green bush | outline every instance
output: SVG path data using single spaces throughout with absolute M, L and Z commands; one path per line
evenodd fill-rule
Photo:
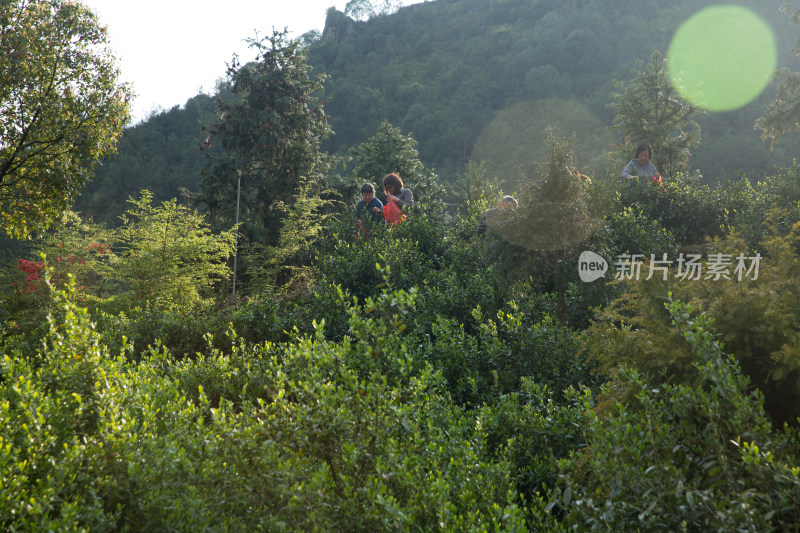
M 403 342 L 402 321 L 414 304 L 414 293 L 398 290 L 347 308 L 351 334 L 342 342 L 325 341 L 324 324 L 316 324 L 316 335 L 281 344 L 263 343 L 252 345 L 231 332 L 229 352 L 213 348 L 195 358 L 176 359 L 167 349 L 151 348 L 138 362 L 109 356 L 85 311 L 65 302 L 62 321 L 54 321 L 39 371 L 28 367 L 18 352 L 5 356 L 0 367 L 0 473 L 0 522 L 5 530 L 180 530 L 379 531 L 388 530 L 527 531 L 526 513 L 540 523 L 554 525 L 537 499 L 533 516 L 522 508 L 507 460 L 484 449 L 486 438 L 471 415 L 450 402 L 438 373 L 413 365 Z
M 415 242 L 395 236 L 395 229 L 389 230 L 377 225 L 368 238 L 356 233 L 355 224 L 343 223 L 337 227 L 327 245 L 318 250 L 316 269 L 318 273 L 319 285 L 323 286 L 336 285 L 341 286 L 343 290 L 362 301 L 369 296 L 375 296 L 381 292 L 383 280 L 380 274 L 374 266 L 378 263 L 388 266 L 394 273 L 392 281 L 396 288 L 409 288 L 414 286 L 425 266 L 425 258 L 421 255 Z
M 665 253 L 670 257 L 674 256 L 677 248 L 675 238 L 671 232 L 662 226 L 659 221 L 651 218 L 642 211 L 634 211 L 633 207 L 628 206 L 618 212 L 612 213 L 606 218 L 606 232 L 609 243 L 608 247 L 612 254 L 611 259 L 615 259 L 618 254 L 644 254 L 649 257 L 651 253 L 659 257 Z
M 561 327 L 553 316 L 548 315 L 536 323 L 518 311 L 516 305 L 512 302 L 508 311 L 499 311 L 495 320 L 487 320 L 481 326 L 480 336 L 482 348 L 483 368 L 496 374 L 499 393 L 519 391 L 522 377 L 530 378 L 539 384 L 545 385 L 559 397 L 569 388 L 580 385 L 595 386 L 601 378 L 594 373 L 595 364 L 578 351 L 580 344 L 577 333 L 565 327 Z
M 117 510 L 105 507 L 95 470 L 103 463 L 102 443 L 100 437 L 100 420 L 109 403 L 103 390 L 120 380 L 121 362 L 110 358 L 97 333 L 93 330 L 86 310 L 76 307 L 72 301 L 75 291 L 73 283 L 68 286 L 68 293 L 58 292 L 53 302 L 63 320 L 50 318 L 46 344 L 40 348 L 38 369 L 32 368 L 18 350 L 8 350 L 9 344 L 2 345 L 5 354 L 0 362 L 0 511 L 0 527 L 7 531 L 30 531 L 109 530 L 113 528 Z
M 468 417 L 438 393 L 438 378 L 430 370 L 416 371 L 409 365 L 400 342 L 391 335 L 410 300 L 401 293 L 388 294 L 380 300 L 368 300 L 363 308 L 351 308 L 350 320 L 353 337 L 339 344 L 324 340 L 323 324 L 318 324 L 316 337 L 281 345 L 250 346 L 237 341 L 230 356 L 217 351 L 210 357 L 175 362 L 155 353 L 145 366 L 180 387 L 176 398 L 189 398 L 188 407 L 171 412 L 170 418 L 189 417 L 164 435 L 156 435 L 143 449 L 154 456 L 142 464 L 129 442 L 124 452 L 143 483 L 128 483 L 137 489 L 131 521 L 145 513 L 152 528 L 206 527 L 236 529 L 376 531 L 389 529 L 526 530 L 523 513 L 514 494 L 506 461 L 486 462 Z
M 567 524 L 579 530 L 625 531 L 709 530 L 724 531 L 786 531 L 796 529 L 800 512 L 800 470 L 796 466 L 797 443 L 772 432 L 770 423 L 763 410 L 761 394 L 751 391 L 734 358 L 724 355 L 710 328 L 712 320 L 690 306 L 669 302 L 669 314 L 685 341 L 684 348 L 694 355 L 700 379 L 696 386 L 649 383 L 642 375 L 632 371 L 623 372 L 617 385 L 628 390 L 627 400 L 616 402 L 606 416 L 596 415 L 589 427 L 588 448 L 567 463 L 567 472 L 559 498 L 552 503 L 565 509 Z M 618 395 L 610 389 L 605 394 Z
M 787 231 L 796 220 L 800 219 L 800 187 L 798 187 L 799 166 L 783 169 L 777 169 L 774 173 L 766 175 L 753 184 L 745 175 L 736 180 L 731 180 L 719 188 L 726 217 L 726 226 L 730 232 L 734 230 L 744 238 L 750 250 L 755 250 L 769 235 L 768 228 L 765 222 L 770 211 L 778 209 L 783 213 L 779 225 Z
M 479 330 L 472 336 L 465 327 L 450 319 L 440 318 L 433 323 L 429 334 L 425 334 L 411 351 L 418 365 L 425 361 L 442 373 L 452 397 L 459 404 L 470 406 L 496 402 L 503 395 L 520 391 L 524 379 L 529 379 L 548 388 L 558 400 L 563 400 L 566 389 L 582 385 L 596 388 L 603 378 L 595 372 L 595 364 L 578 351 L 580 343 L 576 332 L 559 326 L 553 316 L 548 315 L 536 322 L 517 309 L 516 304 L 512 302 L 508 311 L 498 311 L 495 320 L 484 317 L 479 307 L 473 313 Z
M 148 346 L 164 346 L 176 358 L 192 357 L 198 353 L 207 353 L 211 346 L 230 352 L 229 330 L 233 328 L 239 337 L 252 343 L 287 341 L 288 336 L 285 332 L 284 318 L 279 317 L 278 301 L 264 299 L 259 301 L 249 300 L 239 306 L 225 307 L 207 302 L 191 311 L 159 311 L 152 309 L 133 308 L 126 313 L 113 314 L 102 312 L 95 313 L 98 330 L 103 334 L 104 342 L 112 353 L 118 353 L 124 344 L 134 347 L 136 358 L 147 351 Z
M 487 451 L 510 461 L 516 488 L 529 501 L 534 501 L 540 495 L 546 495 L 555 488 L 559 475 L 559 462 L 586 447 L 586 429 L 591 416 L 589 408 L 592 404 L 592 394 L 586 389 L 580 392 L 571 388 L 564 394 L 557 394 L 565 399 L 559 402 L 547 387 L 539 385 L 529 378 L 523 378 L 520 391 L 503 396 L 496 403 L 480 407 L 477 423 L 487 434 Z
M 314 314 L 306 315 L 309 323 L 312 318 L 326 318 L 329 335 L 342 333 L 341 308 L 336 291 L 340 289 L 350 297 L 356 297 L 361 303 L 369 296 L 375 297 L 388 288 L 403 289 L 417 288 L 419 296 L 408 326 L 422 334 L 429 332 L 431 324 L 440 316 L 450 317 L 472 328 L 472 309 L 478 304 L 490 311 L 498 310 L 507 297 L 508 283 L 485 260 L 484 243 L 470 243 L 453 236 L 451 231 L 423 215 L 413 212 L 403 224 L 388 230 L 375 227 L 367 240 L 361 235 L 351 241 L 349 236 L 355 234 L 355 227 L 348 223 L 332 227 L 330 236 L 319 252 L 316 265 L 319 282 L 315 288 L 316 297 L 305 303 Z M 377 263 L 390 272 L 387 278 L 375 267 Z
M 736 234 L 709 242 L 707 246 L 708 253 L 730 254 L 732 264 L 728 279 L 703 276 L 699 279 L 680 280 L 670 276 L 666 281 L 657 276 L 631 284 L 628 292 L 622 295 L 600 313 L 588 332 L 585 345 L 586 352 L 609 372 L 621 364 L 634 368 L 653 378 L 692 384 L 697 377 L 692 354 L 678 348 L 682 345 L 681 335 L 671 326 L 670 318 L 663 305 L 668 292 L 694 305 L 701 305 L 715 317 L 717 328 L 728 352 L 736 357 L 746 375 L 764 394 L 766 410 L 777 424 L 788 423 L 795 425 L 800 414 L 800 390 L 797 379 L 800 368 L 800 336 L 800 314 L 797 279 L 800 274 L 800 258 L 797 245 L 800 238 L 800 225 L 795 224 L 791 231 L 782 226 L 785 216 L 779 214 L 769 217 L 768 229 L 770 236 L 762 242 L 757 279 L 754 271 L 740 280 L 733 272 L 738 254 L 752 257 L 745 242 Z
M 132 348 L 134 357 L 138 360 L 149 346 L 163 346 L 170 350 L 172 356 L 178 358 L 191 357 L 198 353 L 205 353 L 209 345 L 205 337 L 209 333 L 215 340 L 221 340 L 228 324 L 223 314 L 213 309 L 196 310 L 192 312 L 178 311 L 161 311 L 136 307 L 125 313 L 114 315 L 102 312 L 98 315 L 97 326 L 110 350 L 117 353 L 126 344 Z
M 631 207 L 636 211 L 640 211 L 650 218 L 656 220 L 674 236 L 676 242 L 683 245 L 701 244 L 707 236 L 719 236 L 723 233 L 724 209 L 720 202 L 717 192 L 707 185 L 700 185 L 692 178 L 680 173 L 663 181 L 663 185 L 628 183 L 622 183 L 622 177 L 613 180 L 617 185 L 620 207 Z

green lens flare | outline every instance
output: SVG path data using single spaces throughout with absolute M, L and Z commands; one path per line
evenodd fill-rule
M 701 10 L 680 26 L 674 35 L 668 51 L 667 66 L 672 86 L 686 99 L 698 106 L 711 111 L 725 111 L 740 108 L 755 99 L 766 87 L 777 66 L 777 54 L 774 34 L 766 22 L 753 12 L 741 6 L 728 5 L 711 7 Z

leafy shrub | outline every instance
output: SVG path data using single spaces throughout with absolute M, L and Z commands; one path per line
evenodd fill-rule
M 610 214 L 606 219 L 607 227 L 606 231 L 609 242 L 608 246 L 613 256 L 621 254 L 655 254 L 659 256 L 665 253 L 672 257 L 677 248 L 674 237 L 669 230 L 665 229 L 659 221 L 651 218 L 642 211 L 634 211 L 633 207 L 628 206 L 618 212 Z
M 263 343 L 253 346 L 231 332 L 230 353 L 214 348 L 197 357 L 178 360 L 165 349 L 151 348 L 139 362 L 110 357 L 84 311 L 67 304 L 62 322 L 54 322 L 40 372 L 30 369 L 16 352 L 5 356 L 0 367 L 0 438 L 0 470 L 4 475 L 0 496 L 0 521 L 7 530 L 38 530 L 43 525 L 54 529 L 143 530 L 338 530 L 361 531 L 422 529 L 527 531 L 528 525 L 506 461 L 484 450 L 485 435 L 475 426 L 473 417 L 451 403 L 436 372 L 412 365 L 401 335 L 403 318 L 413 305 L 414 294 L 397 291 L 349 308 L 350 337 L 338 343 L 325 340 L 324 324 L 316 324 L 316 335 L 284 344 Z M 552 524 L 536 500 L 536 521 Z
M 0 528 L 9 531 L 71 530 L 90 529 L 104 530 L 114 528 L 115 509 L 105 509 L 94 470 L 102 461 L 102 444 L 98 440 L 100 418 L 107 405 L 101 383 L 113 383 L 119 378 L 120 363 L 110 359 L 91 326 L 86 310 L 76 307 L 72 301 L 75 291 L 73 282 L 65 292 L 58 293 L 54 301 L 64 322 L 51 319 L 45 349 L 41 350 L 38 369 L 32 368 L 21 353 L 4 345 L 4 355 L 0 364 L 0 480 Z
M 582 530 L 624 531 L 645 530 L 715 530 L 782 531 L 795 529 L 800 511 L 800 474 L 790 450 L 797 446 L 771 431 L 771 426 L 763 410 L 761 394 L 751 391 L 734 358 L 725 356 L 710 330 L 713 320 L 691 306 L 669 301 L 668 309 L 673 322 L 685 341 L 684 349 L 694 354 L 699 379 L 696 386 L 649 383 L 642 375 L 632 371 L 622 372 L 619 384 L 629 391 L 627 402 L 617 402 L 604 418 L 597 414 L 589 427 L 588 447 L 571 462 L 559 499 L 552 503 L 562 505 L 567 514 L 567 524 Z
M 470 243 L 453 237 L 450 231 L 425 216 L 415 212 L 406 222 L 389 230 L 380 227 L 374 228 L 367 240 L 361 235 L 352 242 L 348 236 L 355 233 L 354 226 L 347 223 L 332 227 L 330 237 L 320 250 L 317 259 L 318 282 L 313 299 L 305 303 L 314 314 L 306 315 L 309 324 L 312 318 L 326 318 L 328 335 L 342 333 L 341 307 L 338 290 L 362 302 L 369 296 L 375 297 L 388 288 L 404 289 L 417 288 L 419 296 L 409 326 L 423 334 L 430 331 L 430 326 L 438 316 L 450 317 L 469 325 L 472 321 L 472 309 L 478 304 L 491 311 L 498 309 L 506 299 L 508 284 L 485 260 L 485 252 L 483 243 Z M 389 271 L 386 280 L 376 264 Z
M 478 326 L 472 311 L 477 307 L 494 313 L 502 307 L 507 295 L 507 287 L 503 287 L 504 281 L 491 266 L 482 268 L 477 265 L 474 271 L 464 273 L 455 268 L 430 273 L 428 280 L 419 290 L 419 294 L 413 315 L 410 320 L 412 328 L 417 335 L 430 334 L 430 327 L 438 318 L 443 317 L 454 320 L 456 324 L 462 324 L 470 334 L 476 333 Z
M 699 185 L 696 180 L 683 174 L 678 174 L 669 178 L 660 186 L 639 186 L 635 184 L 626 184 L 620 190 L 620 201 L 622 205 L 636 205 L 651 218 L 657 220 L 675 236 L 676 242 L 683 244 L 701 244 L 707 236 L 718 236 L 722 234 L 723 216 L 724 212 L 719 200 L 717 192 L 707 185 Z
M 176 416 L 201 417 L 170 434 L 160 435 L 145 449 L 154 454 L 158 444 L 170 446 L 139 468 L 139 477 L 158 489 L 140 490 L 134 500 L 153 526 L 164 528 L 199 524 L 230 529 L 329 530 L 372 531 L 390 529 L 425 529 L 482 530 L 488 527 L 525 531 L 525 522 L 508 477 L 507 464 L 501 460 L 486 463 L 463 413 L 437 394 L 438 380 L 430 370 L 416 371 L 409 365 L 400 339 L 393 335 L 405 307 L 413 303 L 413 296 L 397 292 L 366 301 L 364 309 L 352 307 L 350 319 L 353 338 L 337 344 L 324 340 L 323 324 L 318 324 L 317 336 L 282 345 L 265 344 L 255 347 L 236 341 L 230 357 L 216 350 L 209 357 L 173 362 L 155 353 L 146 366 L 162 373 L 191 399 L 190 408 L 177 411 Z M 135 460 L 131 446 L 126 451 L 127 461 Z
M 329 243 L 318 251 L 316 267 L 320 286 L 336 285 L 341 286 L 343 290 L 362 301 L 367 297 L 377 295 L 382 289 L 382 277 L 375 267 L 377 263 L 387 266 L 393 273 L 392 282 L 396 288 L 409 288 L 415 285 L 426 266 L 426 259 L 420 252 L 416 242 L 395 235 L 395 227 L 390 230 L 378 226 L 367 239 L 360 235 L 352 240 L 350 235 L 356 235 L 355 223 L 338 225 Z
M 261 343 L 266 341 L 277 342 L 288 340 L 285 330 L 290 328 L 286 327 L 285 323 L 290 321 L 288 310 L 282 310 L 279 301 L 268 298 L 257 300 L 250 300 L 241 305 L 230 309 L 230 322 L 232 329 L 236 331 L 238 336 L 248 342 L 255 344 Z
M 747 177 L 742 176 L 737 180 L 727 182 L 721 189 L 720 193 L 725 210 L 726 224 L 729 231 L 735 231 L 743 237 L 749 249 L 756 249 L 769 235 L 769 230 L 765 222 L 769 212 L 778 209 L 782 214 L 778 226 L 788 231 L 794 221 L 800 219 L 800 189 L 797 184 L 800 167 L 796 166 L 790 168 L 778 169 L 772 174 L 766 175 L 753 185 Z
M 164 346 L 176 358 L 191 357 L 198 353 L 207 353 L 210 347 L 216 347 L 228 353 L 230 349 L 229 329 L 234 329 L 239 337 L 252 343 L 259 343 L 267 341 L 278 342 L 286 339 L 283 320 L 279 315 L 278 301 L 264 299 L 259 301 L 249 301 L 237 307 L 223 307 L 207 303 L 190 311 L 158 311 L 153 309 L 136 307 L 126 313 L 112 314 L 101 312 L 97 314 L 97 326 L 110 350 L 117 354 L 124 344 L 135 347 L 137 355 L 146 352 L 148 346 Z
M 581 450 L 586 444 L 584 435 L 590 416 L 589 408 L 592 404 L 592 396 L 588 389 L 579 391 L 572 389 L 556 396 L 565 397 L 563 402 L 556 401 L 553 393 L 545 386 L 539 385 L 529 378 L 522 378 L 521 390 L 504 396 L 494 404 L 481 407 L 477 416 L 477 423 L 487 434 L 487 451 L 507 458 L 511 464 L 513 478 L 517 489 L 529 501 L 535 501 L 537 494 L 545 495 L 555 487 L 559 476 L 559 461 Z
M 728 233 L 735 231 L 745 240 L 749 249 L 756 249 L 766 236 L 766 229 L 764 222 L 768 212 L 779 200 L 773 195 L 772 179 L 768 177 L 753 186 L 747 176 L 742 176 L 737 180 L 731 180 L 724 184 L 722 193 L 725 210 L 725 222 Z
M 672 235 L 676 244 L 681 245 L 701 244 L 707 236 L 717 236 L 723 233 L 722 227 L 725 222 L 725 209 L 720 196 L 720 191 L 713 189 L 707 185 L 699 185 L 694 177 L 679 173 L 664 180 L 662 184 L 651 183 L 645 184 L 634 183 L 617 176 L 596 180 L 591 189 L 597 197 L 593 199 L 594 204 L 605 213 L 612 223 L 622 223 L 622 227 L 626 228 L 627 216 L 643 216 L 648 221 L 657 221 L 666 230 L 662 235 L 652 226 L 652 222 L 645 222 L 644 235 L 650 235 L 656 246 L 669 245 L 668 235 Z M 637 253 L 650 253 L 650 249 L 636 250 Z
M 145 305 L 159 310 L 190 309 L 208 296 L 208 292 L 218 281 L 228 279 L 231 272 L 225 261 L 234 253 L 235 230 L 231 229 L 217 234 L 212 234 L 202 215 L 171 200 L 157 207 L 152 205 L 153 195 L 148 191 L 142 191 L 140 199 L 129 199 L 130 207 L 121 218 L 123 224 L 116 232 L 119 262 L 114 267 L 114 274 L 120 281 L 129 285 L 131 290 L 126 293 L 130 307 L 137 305 Z
M 731 271 L 729 279 L 713 279 L 704 274 L 702 279 L 659 278 L 643 279 L 631 285 L 630 290 L 603 311 L 590 329 L 585 345 L 587 353 L 598 360 L 609 371 L 621 364 L 635 368 L 653 378 L 676 380 L 682 383 L 693 383 L 697 377 L 692 354 L 679 349 L 683 342 L 680 335 L 671 325 L 670 318 L 663 306 L 668 292 L 694 305 L 701 305 L 715 316 L 717 328 L 728 352 L 736 357 L 745 373 L 764 394 L 766 408 L 777 424 L 785 422 L 794 423 L 800 412 L 797 408 L 800 391 L 796 377 L 800 368 L 797 352 L 800 310 L 798 306 L 797 279 L 800 274 L 800 260 L 797 245 L 800 234 L 800 225 L 796 225 L 787 235 L 778 225 L 783 216 L 770 216 L 771 236 L 760 245 L 764 254 L 760 261 L 756 280 L 754 272 L 739 281 Z M 735 233 L 725 239 L 718 239 L 708 243 L 708 253 L 728 254 L 735 266 L 738 254 L 750 257 L 746 243 Z
M 583 355 L 578 353 L 579 342 L 576 332 L 560 327 L 552 316 L 548 315 L 536 323 L 517 311 L 516 305 L 512 302 L 509 311 L 499 311 L 495 319 L 486 319 L 478 307 L 474 312 L 479 331 L 472 336 L 460 325 L 451 320 L 441 318 L 433 324 L 431 334 L 426 335 L 412 352 L 416 360 L 428 362 L 445 377 L 450 393 L 457 402 L 466 405 L 477 405 L 484 402 L 492 403 L 505 394 L 519 391 L 524 377 L 546 386 L 560 400 L 567 389 L 581 385 L 594 387 L 603 379 L 594 373 L 595 365 Z

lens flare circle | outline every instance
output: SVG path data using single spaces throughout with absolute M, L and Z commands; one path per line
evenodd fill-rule
M 668 50 L 667 63 L 671 84 L 683 97 L 698 106 L 710 111 L 726 111 L 743 107 L 759 96 L 767 86 L 777 66 L 777 50 L 775 36 L 769 25 L 760 17 L 748 8 L 734 5 L 721 5 L 706 8 L 698 12 L 680 26 L 674 34 Z

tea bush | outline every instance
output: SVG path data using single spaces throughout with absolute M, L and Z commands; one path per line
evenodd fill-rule
M 159 311 L 152 309 L 133 308 L 127 313 L 111 314 L 100 311 L 95 313 L 97 329 L 104 335 L 104 341 L 112 353 L 118 353 L 125 343 L 135 347 L 134 355 L 138 358 L 143 353 L 147 353 L 147 346 L 165 346 L 175 358 L 193 357 L 197 353 L 207 354 L 210 347 L 216 347 L 228 353 L 230 349 L 227 333 L 231 326 L 240 337 L 254 344 L 267 341 L 276 342 L 287 340 L 285 318 L 279 317 L 278 301 L 263 299 L 258 301 L 248 301 L 238 306 L 228 307 L 207 303 L 192 310 Z M 205 337 L 211 337 L 211 344 Z
M 519 311 L 512 301 L 508 311 L 498 311 L 495 320 L 484 317 L 479 307 L 473 313 L 479 330 L 472 336 L 465 327 L 451 319 L 440 318 L 433 323 L 430 334 L 425 334 L 411 351 L 416 361 L 428 363 L 441 372 L 447 383 L 449 392 L 457 403 L 470 406 L 495 402 L 505 394 L 519 392 L 524 378 L 548 388 L 558 401 L 563 401 L 566 389 L 575 386 L 597 387 L 602 381 L 603 377 L 595 372 L 596 365 L 578 351 L 580 343 L 576 332 L 559 326 L 553 317 L 547 314 L 538 323 Z
M 314 287 L 315 297 L 304 303 L 315 315 L 307 317 L 307 324 L 314 318 L 325 318 L 330 325 L 329 335 L 342 333 L 341 308 L 337 294 L 338 290 L 362 302 L 368 297 L 374 297 L 389 288 L 400 289 L 417 288 L 418 296 L 414 312 L 409 320 L 409 327 L 423 334 L 429 332 L 431 324 L 440 316 L 449 317 L 472 328 L 472 309 L 478 304 L 491 311 L 500 309 L 509 291 L 510 282 L 502 277 L 486 259 L 485 242 L 469 242 L 455 236 L 451 228 L 447 228 L 427 217 L 413 212 L 405 223 L 388 230 L 379 226 L 366 238 L 362 235 L 351 242 L 348 236 L 355 232 L 354 226 L 346 223 L 331 227 L 332 232 L 317 257 L 318 284 Z M 389 271 L 386 279 L 376 267 L 376 263 Z
M 592 394 L 587 388 L 580 391 L 571 388 L 556 395 L 545 386 L 539 385 L 530 378 L 524 377 L 519 391 L 502 396 L 497 402 L 480 407 L 476 423 L 487 433 L 487 448 L 490 453 L 507 458 L 510 462 L 516 489 L 530 501 L 535 501 L 538 496 L 546 497 L 556 486 L 559 476 L 559 461 L 567 458 L 586 447 L 586 429 L 591 416 Z M 556 397 L 564 399 L 557 402 Z
M 559 397 L 570 387 L 579 385 L 594 386 L 602 379 L 594 373 L 595 365 L 578 352 L 579 342 L 576 332 L 560 326 L 553 316 L 547 316 L 539 322 L 534 322 L 518 311 L 512 302 L 509 311 L 498 311 L 496 319 L 482 321 L 480 335 L 484 367 L 497 374 L 497 385 L 501 393 L 519 391 L 521 377 L 529 377 L 539 384 L 546 385 Z
M 783 437 L 772 432 L 770 423 L 763 410 L 761 393 L 751 391 L 734 358 L 725 355 L 710 328 L 713 320 L 691 306 L 670 301 L 667 306 L 673 323 L 685 340 L 684 350 L 694 353 L 699 380 L 696 386 L 665 383 L 652 384 L 642 375 L 633 371 L 622 372 L 618 383 L 629 390 L 628 401 L 616 403 L 606 416 L 595 415 L 587 433 L 588 446 L 572 460 L 564 462 L 568 467 L 559 499 L 551 504 L 563 506 L 568 524 L 583 530 L 623 531 L 648 530 L 786 531 L 795 529 L 800 511 L 800 470 L 796 466 L 797 441 L 790 433 Z
M 69 299 L 75 295 L 74 280 L 68 287 L 68 293 L 61 293 L 53 300 L 64 321 L 50 318 L 46 345 L 40 349 L 40 368 L 31 368 L 23 354 L 4 345 L 4 355 L 0 364 L 0 480 L 0 526 L 6 531 L 76 530 L 82 528 L 104 530 L 114 527 L 116 510 L 106 508 L 94 472 L 103 459 L 102 444 L 98 439 L 100 420 L 108 402 L 103 387 L 120 379 L 121 361 L 111 359 L 91 327 L 86 310 L 76 307 Z
M 42 526 L 58 530 L 283 530 L 287 531 L 419 529 L 527 531 L 528 523 L 506 459 L 483 448 L 487 438 L 470 414 L 450 402 L 438 373 L 412 365 L 401 336 L 395 334 L 414 299 L 414 293 L 390 292 L 348 309 L 351 335 L 341 342 L 325 341 L 324 324 L 318 322 L 315 335 L 283 344 L 250 344 L 231 331 L 229 353 L 213 348 L 193 359 L 176 360 L 167 349 L 150 348 L 139 361 L 110 357 L 86 312 L 64 299 L 64 319 L 52 326 L 40 371 L 29 368 L 17 352 L 5 356 L 0 367 L 0 471 L 4 472 L 0 500 L 0 522 L 5 530 L 40 530 Z M 537 499 L 535 521 L 555 526 Z
M 621 178 L 611 178 L 613 190 L 618 191 L 618 208 L 631 207 L 635 212 L 640 211 L 651 219 L 659 221 L 662 226 L 674 236 L 676 242 L 685 245 L 702 243 L 707 236 L 719 236 L 723 233 L 724 211 L 717 191 L 706 185 L 700 185 L 690 176 L 679 174 L 667 178 L 662 185 L 650 184 L 627 183 Z
M 755 271 L 739 280 L 731 271 L 728 279 L 703 276 L 699 279 L 681 279 L 669 276 L 666 281 L 657 276 L 631 284 L 630 290 L 605 309 L 589 330 L 585 345 L 587 353 L 598 360 L 608 372 L 621 364 L 635 368 L 653 378 L 676 380 L 682 383 L 693 383 L 697 376 L 690 353 L 677 349 L 682 343 L 681 337 L 670 324 L 670 318 L 663 306 L 668 292 L 694 305 L 701 305 L 715 317 L 717 330 L 729 353 L 735 356 L 747 376 L 764 393 L 766 409 L 776 423 L 796 423 L 800 393 L 796 379 L 798 364 L 797 350 L 800 312 L 797 305 L 797 278 L 800 273 L 800 258 L 797 251 L 800 224 L 789 230 L 780 227 L 783 215 L 769 217 L 770 236 L 761 243 L 762 256 L 756 278 Z M 745 242 L 735 233 L 724 239 L 718 239 L 708 243 L 708 253 L 729 254 L 734 264 L 738 254 L 750 255 Z
M 327 530 L 366 531 L 441 527 L 452 530 L 525 530 L 524 515 L 510 483 L 507 462 L 484 462 L 473 427 L 463 413 L 438 392 L 437 378 L 430 370 L 412 371 L 400 347 L 375 354 L 375 350 L 393 341 L 380 332 L 394 330 L 397 317 L 385 312 L 403 307 L 404 294 L 387 295 L 384 302 L 368 302 L 362 312 L 354 308 L 350 319 L 353 337 L 339 344 L 324 340 L 323 324 L 318 324 L 317 336 L 281 346 L 266 344 L 256 347 L 237 342 L 230 357 L 216 351 L 211 358 L 171 363 L 154 355 L 148 366 L 178 385 L 194 407 L 181 410 L 192 417 L 172 431 L 186 433 L 155 438 L 169 447 L 140 471 L 156 490 L 145 490 L 135 498 L 153 527 L 218 527 L 230 529 Z
M 720 192 L 725 209 L 726 221 L 729 232 L 734 230 L 744 238 L 750 251 L 756 249 L 769 235 L 768 227 L 764 223 L 769 212 L 777 209 L 782 213 L 780 225 L 787 231 L 795 221 L 800 220 L 800 188 L 798 184 L 799 167 L 795 165 L 790 168 L 778 169 L 762 177 L 754 184 L 744 175 L 737 180 L 725 183 Z
M 634 211 L 633 207 L 629 206 L 617 212 L 611 214 L 606 218 L 607 228 L 608 249 L 612 252 L 612 258 L 620 254 L 655 254 L 660 257 L 664 253 L 671 257 L 675 255 L 677 247 L 674 235 L 661 224 L 658 220 L 651 218 L 642 211 Z

